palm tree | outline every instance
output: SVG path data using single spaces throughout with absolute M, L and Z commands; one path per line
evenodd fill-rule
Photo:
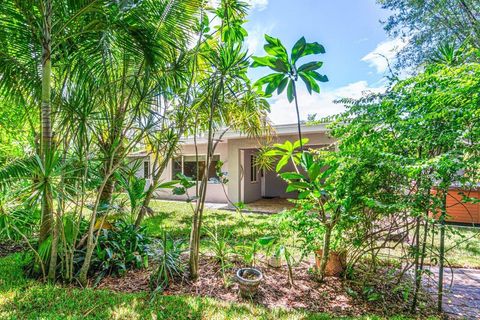
M 298 133 L 301 148 L 303 148 L 303 144 L 301 132 L 300 117 L 296 83 L 300 77 L 305 84 L 310 95 L 313 91 L 319 93 L 320 87 L 317 82 L 324 82 L 328 81 L 327 76 L 321 74 L 316 71 L 324 64 L 320 61 L 315 61 L 309 62 L 297 67 L 297 63 L 300 58 L 311 55 L 325 53 L 324 47 L 317 42 L 307 43 L 304 37 L 300 38 L 293 47 L 290 56 L 287 51 L 279 39 L 266 35 L 265 36 L 267 43 L 263 46 L 268 55 L 264 57 L 252 57 L 253 60 L 252 67 L 267 67 L 276 72 L 263 77 L 256 82 L 254 86 L 262 87 L 266 84 L 265 94 L 270 95 L 276 90 L 279 95 L 287 88 L 287 98 L 290 103 L 294 100 L 296 109 Z
M 190 252 L 189 263 L 190 275 L 192 279 L 197 279 L 199 275 L 199 259 L 200 233 L 208 184 L 208 174 L 212 168 L 212 159 L 217 145 L 226 131 L 232 129 L 248 133 L 250 135 L 259 134 L 265 126 L 266 113 L 269 106 L 264 98 L 254 93 L 246 76 L 249 64 L 247 54 L 243 47 L 244 38 L 246 33 L 242 26 L 247 9 L 246 4 L 240 1 L 225 0 L 221 2 L 215 12 L 221 23 L 214 33 L 206 43 L 200 55 L 203 62 L 202 76 L 199 80 L 193 110 L 197 119 L 193 134 L 200 132 L 207 133 L 207 150 L 204 171 L 198 174 L 201 178 L 198 195 L 193 215 L 190 239 Z

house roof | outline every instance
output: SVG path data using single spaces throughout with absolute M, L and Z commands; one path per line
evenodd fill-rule
M 298 130 L 296 122 L 291 124 L 287 124 L 273 125 L 272 127 L 274 130 L 276 135 L 279 136 L 297 134 Z M 319 124 L 301 124 L 302 133 L 319 133 L 328 132 L 327 123 L 323 123 Z M 221 140 L 241 139 L 249 137 L 246 134 L 235 130 L 227 130 L 222 136 Z M 197 144 L 206 143 L 207 141 L 207 137 L 206 133 L 196 137 Z M 189 136 L 182 140 L 182 143 L 187 145 L 196 143 L 193 137 Z M 223 130 L 219 130 L 215 135 L 214 139 L 219 137 Z
M 274 125 L 272 126 L 277 136 L 282 136 L 296 134 L 298 133 L 297 123 L 293 123 L 291 124 L 286 124 Z M 326 122 L 321 124 L 308 125 L 306 124 L 301 124 L 302 133 L 322 133 L 330 131 L 328 130 Z M 223 141 L 235 139 L 239 139 L 248 138 L 246 134 L 233 130 L 229 130 L 223 134 L 222 139 Z M 129 158 L 142 158 L 148 156 L 148 154 L 144 148 L 139 150 L 128 155 Z M 190 136 L 181 140 L 180 143 L 184 145 L 191 145 L 195 143 L 194 137 Z M 204 144 L 208 142 L 206 133 L 196 137 L 197 144 Z M 220 133 L 217 132 L 214 139 L 219 137 L 222 131 L 219 130 Z

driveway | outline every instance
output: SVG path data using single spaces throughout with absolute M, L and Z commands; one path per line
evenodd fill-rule
M 455 318 L 462 319 L 480 319 L 480 270 L 476 269 L 455 268 L 451 269 L 445 269 L 444 278 L 444 288 L 445 290 L 443 304 L 445 312 Z M 432 277 L 425 280 L 425 287 L 436 296 L 438 273 L 438 268 L 434 267 L 431 267 Z M 453 274 L 453 282 L 452 279 L 452 272 Z

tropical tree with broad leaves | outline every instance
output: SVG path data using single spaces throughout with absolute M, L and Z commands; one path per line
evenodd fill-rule
M 304 83 L 309 93 L 315 92 L 320 93 L 320 87 L 318 82 L 328 82 L 328 77 L 319 73 L 317 70 L 322 67 L 323 62 L 319 61 L 311 61 L 298 66 L 297 65 L 300 59 L 307 56 L 325 53 L 325 47 L 317 42 L 307 43 L 303 36 L 294 45 L 289 56 L 285 47 L 279 39 L 264 35 L 267 42 L 264 46 L 267 55 L 263 57 L 252 56 L 253 62 L 250 67 L 268 67 L 275 72 L 261 78 L 255 82 L 254 86 L 261 88 L 266 84 L 265 93 L 269 97 L 275 90 L 279 95 L 287 88 L 287 97 L 289 102 L 295 101 L 295 105 L 297 117 L 297 123 L 299 140 L 301 144 L 299 148 L 303 149 L 301 130 L 300 123 L 301 125 L 298 101 L 297 82 L 300 78 Z

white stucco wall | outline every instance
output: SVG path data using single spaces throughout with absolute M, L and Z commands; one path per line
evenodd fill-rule
M 222 186 L 222 184 L 209 182 L 207 188 L 206 201 L 216 203 L 228 203 L 227 199 L 229 183 Z M 220 156 L 220 161 L 224 162 L 221 170 L 228 173 L 228 153 L 227 142 L 222 142 L 217 145 L 214 154 Z M 182 200 L 188 199 L 186 195 L 179 196 L 172 193 L 171 189 L 160 189 L 156 192 L 156 196 L 163 199 Z M 175 179 L 172 174 L 172 161 L 170 161 L 161 177 L 162 181 L 170 181 Z M 178 153 L 184 155 L 195 155 L 195 145 L 182 145 Z M 207 144 L 198 144 L 198 155 L 205 155 L 207 151 Z M 197 188 L 193 187 L 187 191 L 189 197 L 195 196 Z

